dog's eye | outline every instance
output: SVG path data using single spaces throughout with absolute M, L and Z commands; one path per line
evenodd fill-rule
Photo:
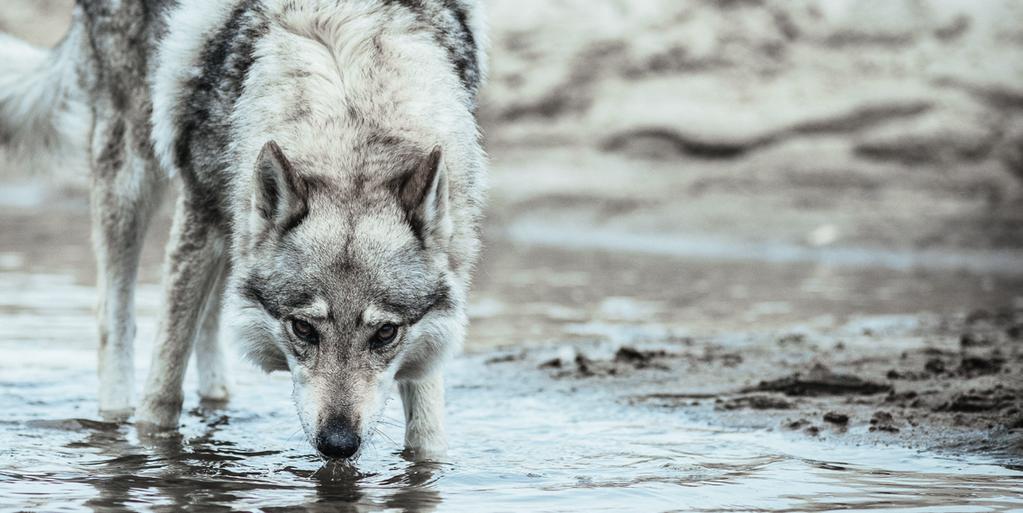
M 300 339 L 311 344 L 318 344 L 319 338 L 318 333 L 314 327 L 309 322 L 299 319 L 293 319 L 291 322 L 291 327 L 294 334 Z
M 398 333 L 398 326 L 388 323 L 380 327 L 373 336 L 370 344 L 372 348 L 379 348 L 387 345 L 395 339 Z

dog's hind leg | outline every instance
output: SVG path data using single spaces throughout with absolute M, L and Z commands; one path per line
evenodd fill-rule
M 93 170 L 91 202 L 93 222 L 93 240 L 98 270 L 99 305 L 98 310 L 99 332 L 99 406 L 102 413 L 109 418 L 122 418 L 129 414 L 132 404 L 135 324 L 134 313 L 134 294 L 143 239 L 154 209 L 159 204 L 166 181 L 152 162 L 147 159 L 135 156 L 126 139 L 128 130 L 126 122 L 120 117 L 96 120 L 93 133 L 91 166 Z
M 443 457 L 447 449 L 444 427 L 444 394 L 443 375 L 439 370 L 416 381 L 399 382 L 399 390 L 403 404 L 406 423 L 405 438 L 405 449 L 407 456 L 416 461 L 433 460 Z
M 221 338 L 219 329 L 222 301 L 226 283 L 227 272 L 221 271 L 207 301 L 202 323 L 196 340 L 195 355 L 199 378 L 199 395 L 203 400 L 214 401 L 226 401 L 230 394 L 230 382 L 224 344 Z
M 167 251 L 164 278 L 165 294 L 160 326 L 142 401 L 136 419 L 139 424 L 148 428 L 171 428 L 177 424 L 183 400 L 182 382 L 189 358 L 201 321 L 200 317 L 224 267 L 224 236 L 221 230 L 210 218 L 199 202 L 191 198 L 186 188 L 178 201 Z

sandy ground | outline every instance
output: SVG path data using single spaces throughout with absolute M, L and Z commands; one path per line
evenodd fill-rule
M 492 0 L 493 67 L 481 114 L 493 164 L 486 250 L 477 278 L 468 351 L 495 352 L 491 363 L 549 375 L 550 387 L 608 387 L 634 407 L 672 408 L 682 415 L 743 429 L 774 429 L 841 443 L 887 443 L 994 454 L 1009 464 L 1023 465 L 1023 313 L 1023 127 L 1023 33 L 1018 2 L 899 1 L 881 2 L 759 1 L 531 2 Z M 87 199 L 79 184 L 40 187 L 21 169 L 7 167 L 0 202 L 0 247 L 7 270 L 67 273 L 90 285 L 94 275 L 88 249 Z M 7 1 L 0 15 L 0 27 L 45 45 L 57 40 L 70 2 Z M 164 216 L 153 231 L 142 271 L 143 281 L 158 282 L 160 246 L 168 225 Z

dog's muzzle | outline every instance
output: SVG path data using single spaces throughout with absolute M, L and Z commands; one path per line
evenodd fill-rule
M 361 442 L 360 436 L 347 420 L 340 418 L 332 418 L 322 425 L 317 436 L 317 450 L 324 456 L 330 459 L 346 459 L 352 457 L 359 449 Z

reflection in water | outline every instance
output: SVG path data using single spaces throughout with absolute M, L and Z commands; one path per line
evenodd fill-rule
M 31 422 L 25 427 L 65 431 L 70 437 L 85 432 L 85 438 L 64 445 L 67 449 L 91 451 L 93 458 L 76 469 L 82 473 L 71 478 L 90 485 L 97 494 L 83 501 L 83 505 L 97 512 L 132 509 L 142 505 L 158 505 L 170 511 L 193 510 L 211 511 L 230 510 L 248 497 L 281 491 L 302 491 L 293 505 L 267 507 L 263 511 L 344 512 L 374 511 L 381 508 L 412 513 L 435 511 L 441 496 L 434 488 L 437 473 L 444 465 L 433 463 L 403 463 L 391 468 L 387 476 L 362 472 L 355 466 L 344 464 L 329 464 L 319 467 L 283 467 L 281 474 L 294 480 L 291 484 L 269 482 L 258 468 L 246 468 L 246 461 L 283 455 L 282 451 L 247 451 L 217 436 L 222 427 L 229 423 L 229 417 L 222 411 L 199 408 L 191 412 L 199 429 L 191 436 L 176 433 L 147 436 L 136 433 L 131 425 L 80 419 L 52 422 Z M 385 492 L 369 499 L 366 489 Z M 133 434 L 140 436 L 138 442 L 131 439 Z
M 102 430 L 93 430 L 79 446 L 97 449 L 98 461 L 89 464 L 89 476 L 86 481 L 97 489 L 98 495 L 84 503 L 96 511 L 108 511 L 113 508 L 129 508 L 133 504 L 165 504 L 176 510 L 190 509 L 196 506 L 208 507 L 217 504 L 233 504 L 239 498 L 234 492 L 247 490 L 246 473 L 233 471 L 227 464 L 242 459 L 243 455 L 235 454 L 229 442 L 217 442 L 214 435 L 226 416 L 202 417 L 205 430 L 199 437 L 187 438 L 178 433 L 146 437 L 139 443 L 130 441 L 131 426 L 111 424 Z
M 392 510 L 405 512 L 546 510 L 635 511 L 759 509 L 767 511 L 899 508 L 922 510 L 939 504 L 996 510 L 1023 506 L 1018 490 L 1023 483 L 1023 473 L 996 466 L 940 458 L 903 449 L 837 446 L 771 433 L 710 430 L 691 425 L 670 411 L 622 406 L 603 391 L 565 388 L 536 393 L 538 382 L 515 366 L 484 366 L 482 357 L 457 360 L 452 373 L 450 420 L 452 450 L 446 463 L 416 464 L 401 459 L 399 448 L 382 436 L 357 466 L 324 465 L 312 455 L 303 438 L 291 436 L 296 426 L 285 392 L 273 399 L 278 380 L 254 374 L 232 406 L 224 408 L 194 407 L 184 414 L 179 434 L 141 437 L 131 425 L 79 419 L 49 420 L 92 406 L 87 398 L 68 404 L 59 394 L 65 393 L 59 373 L 89 364 L 81 355 L 66 361 L 56 360 L 1 381 L 0 408 L 9 413 L 0 426 L 0 443 L 12 451 L 0 453 L 0 509 L 115 511 L 122 510 L 319 512 Z M 380 427 L 387 438 L 400 439 L 400 425 L 387 422 Z M 36 398 L 33 402 L 19 402 L 27 390 Z M 0 346 L 3 357 L 17 354 Z M 399 417 L 397 404 L 387 414 Z M 37 376 L 34 384 L 20 377 Z

